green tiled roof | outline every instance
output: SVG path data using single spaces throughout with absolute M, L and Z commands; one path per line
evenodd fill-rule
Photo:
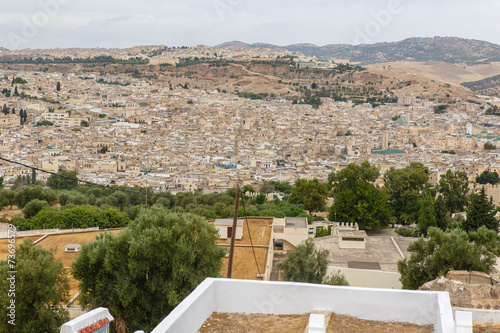
M 401 117 L 398 118 L 398 119 L 393 122 L 397 123 L 401 123 L 403 124 L 407 123 L 407 121 Z
M 406 151 L 402 150 L 390 149 L 385 150 L 379 149 L 373 149 L 372 148 L 371 153 L 376 154 L 389 155 L 402 154 L 406 154 Z

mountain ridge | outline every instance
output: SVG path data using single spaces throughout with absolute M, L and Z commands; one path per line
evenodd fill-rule
M 226 42 L 215 46 L 217 48 L 269 48 L 275 50 L 286 50 L 294 52 L 301 52 L 309 56 L 315 56 L 322 60 L 341 59 L 346 59 L 352 62 L 364 64 L 397 61 L 442 61 L 456 63 L 483 63 L 500 61 L 500 45 L 485 41 L 455 37 L 413 37 L 396 42 L 382 42 L 371 44 L 352 45 L 348 44 L 331 44 L 320 46 L 308 43 L 294 44 L 282 46 L 264 43 L 256 43 L 250 44 L 239 41 Z

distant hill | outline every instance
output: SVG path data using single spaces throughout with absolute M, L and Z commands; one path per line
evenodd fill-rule
M 339 44 L 334 44 L 322 46 L 318 46 L 311 44 L 296 44 L 285 46 L 280 46 L 260 43 L 250 44 L 239 42 L 231 42 L 222 44 L 215 46 L 220 48 L 229 47 L 237 47 L 268 48 L 302 52 L 307 55 L 314 56 L 324 60 L 329 59 L 347 59 L 350 61 L 364 64 L 395 61 L 442 61 L 454 63 L 466 63 L 471 64 L 500 61 L 500 45 L 493 44 L 485 41 L 466 39 L 454 37 L 432 37 L 430 38 L 411 38 L 397 42 L 355 45 Z
M 483 90 L 500 87 L 500 75 L 495 76 L 491 77 L 481 80 L 472 82 L 466 82 L 462 83 L 463 86 L 472 90 L 473 91 L 478 91 Z
M 242 48 L 253 47 L 249 44 L 237 41 L 230 41 L 232 42 L 228 42 L 217 45 L 216 48 L 226 48 L 230 49 L 237 48 Z

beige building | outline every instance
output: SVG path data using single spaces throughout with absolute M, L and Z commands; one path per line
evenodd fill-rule
M 53 172 L 57 172 L 59 170 L 59 166 L 58 159 L 56 158 L 54 159 L 46 159 L 41 161 L 42 165 L 42 169 Z
M 275 250 L 286 252 L 293 250 L 301 243 L 310 237 L 314 237 L 314 230 L 309 234 L 309 228 L 307 218 L 295 217 L 287 217 L 285 218 L 275 218 L 273 223 L 273 227 L 275 246 Z
M 2 113 L 0 113 L 0 128 L 14 127 L 19 125 L 20 123 L 20 119 L 18 115 L 12 114 L 6 115 Z
M 71 127 L 80 126 L 82 121 L 89 121 L 89 118 L 87 118 L 79 116 L 72 116 L 68 113 L 64 112 L 47 112 L 42 114 L 42 119 L 53 122 L 55 126 L 69 126 Z

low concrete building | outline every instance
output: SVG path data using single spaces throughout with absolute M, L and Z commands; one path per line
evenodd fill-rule
M 309 228 L 307 218 L 295 217 L 288 217 L 284 218 L 275 218 L 273 222 L 273 226 L 275 246 L 275 250 L 285 253 L 294 249 L 301 243 L 307 239 L 314 236 L 314 229 L 312 228 L 312 233 L 309 232 Z
M 81 247 L 80 244 L 67 244 L 65 247 L 65 252 L 75 253 L 80 252 Z
M 238 240 L 242 239 L 243 233 L 243 224 L 244 220 L 242 219 L 238 219 L 237 222 L 236 230 L 233 230 L 233 219 L 216 219 L 214 223 L 215 228 L 219 231 L 220 238 L 231 239 L 234 231 L 236 232 L 235 235 L 235 239 L 239 239 Z
M 339 242 L 339 249 L 354 249 L 365 250 L 366 248 L 365 240 L 367 236 L 366 232 L 363 230 L 340 230 L 338 234 Z

